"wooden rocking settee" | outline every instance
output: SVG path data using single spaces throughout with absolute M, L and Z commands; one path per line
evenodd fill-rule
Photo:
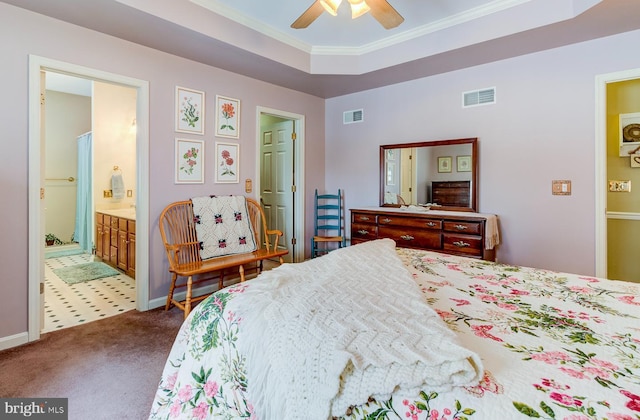
M 204 260 L 201 259 L 199 249 L 200 245 L 196 235 L 193 208 L 191 200 L 175 202 L 167 206 L 161 214 L 159 219 L 160 231 L 167 255 L 171 277 L 171 284 L 165 308 L 167 311 L 172 304 L 184 311 L 185 319 L 191 310 L 193 304 L 207 298 L 209 294 L 193 297 L 193 286 L 214 279 L 218 279 L 218 288 L 222 289 L 223 285 L 225 270 L 237 267 L 241 282 L 245 281 L 245 265 L 254 264 L 249 270 L 262 271 L 264 259 L 278 258 L 279 264 L 283 264 L 283 256 L 289 252 L 285 249 L 278 249 L 279 238 L 284 234 L 278 230 L 268 230 L 263 210 L 257 201 L 246 197 L 249 220 L 253 229 L 257 246 L 255 251 L 246 253 L 220 256 Z M 186 295 L 185 300 L 179 301 L 174 298 L 175 289 L 186 287 Z M 187 280 L 178 284 L 178 277 L 183 277 Z

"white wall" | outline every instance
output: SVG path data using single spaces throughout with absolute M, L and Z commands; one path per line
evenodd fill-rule
M 595 144 L 595 75 L 640 67 L 640 59 L 629 52 L 637 49 L 640 31 L 628 33 L 520 57 L 332 99 L 326 101 L 326 185 L 328 189 L 344 188 L 346 209 L 379 204 L 378 181 L 379 145 L 384 144 L 475 137 L 479 137 L 479 212 L 499 214 L 502 239 L 497 255 L 500 262 L 592 275 L 595 271 Z M 461 92 L 493 86 L 497 89 L 497 104 L 461 109 Z M 552 196 L 551 181 L 555 179 L 572 179 L 572 196 Z M 364 123 L 342 125 L 343 111 L 364 108 Z
M 174 156 L 175 152 L 174 107 L 175 85 L 188 87 L 206 92 L 207 110 L 204 136 L 191 136 L 205 141 L 207 151 L 215 149 L 213 103 L 216 94 L 240 99 L 242 107 L 240 150 L 241 167 L 240 179 L 256 179 L 256 147 L 257 141 L 256 108 L 260 106 L 305 115 L 305 143 L 306 165 L 305 186 L 308 191 L 324 187 L 324 103 L 322 99 L 200 64 L 20 9 L 0 2 L 0 38 L 11 42 L 0 42 L 0 55 L 3 59 L 2 70 L 0 108 L 2 127 L 0 167 L 0 190 L 3 204 L 0 208 L 0 231 L 5 240 L 0 243 L 0 289 L 11 292 L 0 295 L 0 341 L 27 332 L 28 288 L 28 186 L 38 180 L 28 180 L 28 60 L 30 54 L 148 81 L 150 88 L 150 168 L 150 190 L 137 192 L 149 195 L 149 295 L 151 299 L 166 295 L 169 282 L 166 260 L 157 225 L 160 212 L 170 202 L 208 194 L 244 194 L 244 182 L 237 184 L 213 184 L 214 152 L 205 153 L 206 179 L 202 185 L 174 185 Z M 313 230 L 313 196 L 306 196 L 307 233 Z

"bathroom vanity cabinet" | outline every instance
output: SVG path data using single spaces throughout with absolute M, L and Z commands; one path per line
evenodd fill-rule
M 130 277 L 135 278 L 135 247 L 136 223 L 134 219 L 124 216 L 112 214 L 106 211 L 104 212 L 96 212 L 96 256 L 100 258 L 104 262 L 123 271 Z

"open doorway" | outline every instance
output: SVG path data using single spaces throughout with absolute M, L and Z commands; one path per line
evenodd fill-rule
M 640 212 L 637 207 L 639 190 L 629 188 L 629 190 L 615 188 L 616 182 L 610 188 L 610 181 L 637 181 L 640 176 L 640 168 L 634 168 L 631 162 L 633 158 L 629 153 L 639 144 L 626 143 L 621 139 L 623 121 L 621 117 L 634 114 L 640 118 L 640 68 L 596 76 L 596 139 L 595 143 L 596 169 L 596 276 L 601 277 L 640 282 L 640 270 L 634 250 L 638 249 L 640 230 Z
M 136 308 L 135 265 L 121 267 L 118 260 L 96 256 L 96 213 L 114 209 L 128 211 L 135 228 L 136 130 L 136 89 L 129 87 L 45 70 L 41 128 L 43 140 L 45 184 L 44 211 L 45 234 L 44 293 L 44 316 L 41 326 L 42 333 L 78 325 L 118 314 Z M 101 194 L 105 191 L 112 191 L 112 168 L 116 167 L 123 186 L 119 194 Z M 129 251 L 126 245 L 120 250 L 117 242 L 113 244 L 120 253 Z
M 138 239 L 135 244 L 136 254 L 136 270 L 137 286 L 135 292 L 136 307 L 139 311 L 148 309 L 148 200 L 148 159 L 148 130 L 149 112 L 148 105 L 149 91 L 148 82 L 98 70 L 36 56 L 29 56 L 29 176 L 31 181 L 29 187 L 29 341 L 37 340 L 40 336 L 43 323 L 44 298 L 42 294 L 44 290 L 45 228 L 46 223 L 44 199 L 46 195 L 44 140 L 41 128 L 43 108 L 41 100 L 43 90 L 45 86 L 44 73 L 53 72 L 134 89 L 136 94 L 135 107 L 136 130 L 135 137 L 135 180 L 131 180 L 139 193 L 135 198 Z
M 288 262 L 299 262 L 304 260 L 305 246 L 304 240 L 298 240 L 304 237 L 305 204 L 304 177 L 304 116 L 274 109 L 258 107 L 257 112 L 257 126 L 261 128 L 258 133 L 257 146 L 257 170 L 258 178 L 256 187 L 259 195 L 259 199 L 264 209 L 268 224 L 271 228 L 278 229 L 284 232 L 282 242 L 277 246 L 288 249 L 289 253 L 284 260 Z

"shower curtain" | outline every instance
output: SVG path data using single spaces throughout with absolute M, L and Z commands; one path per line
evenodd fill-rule
M 88 253 L 92 253 L 92 158 L 92 133 L 89 132 L 82 135 L 77 138 L 77 154 L 78 158 L 77 173 L 77 186 L 76 213 L 74 238 L 84 252 Z

